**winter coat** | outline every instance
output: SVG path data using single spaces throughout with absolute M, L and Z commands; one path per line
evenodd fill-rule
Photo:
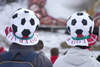
M 21 52 L 25 57 L 30 51 L 34 51 L 34 50 L 33 46 L 24 46 L 13 43 L 13 45 L 12 43 L 9 49 L 9 53 L 10 51 L 12 55 L 14 55 L 18 52 Z M 30 63 L 32 63 L 34 67 L 52 67 L 52 63 L 47 57 L 40 53 L 39 55 L 34 58 L 36 59 L 32 59 L 34 60 Z M 15 60 L 20 59 L 20 56 L 17 56 L 15 59 Z M 0 55 L 0 62 L 2 62 L 3 61 Z
M 4 51 L 4 47 L 1 47 L 0 49 L 0 53 L 3 53 Z
M 87 49 L 82 49 L 77 47 L 73 47 L 69 49 L 66 55 L 64 55 L 60 57 L 58 57 L 58 58 L 55 62 L 53 66 L 54 67 L 100 67 L 100 63 L 93 57 L 92 56 L 89 50 Z
M 52 63 L 54 64 L 54 63 L 58 57 L 59 56 L 51 56 L 50 58 Z

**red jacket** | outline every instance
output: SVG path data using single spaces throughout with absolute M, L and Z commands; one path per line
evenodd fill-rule
M 51 56 L 51 58 L 50 58 L 52 63 L 54 64 L 54 63 L 58 57 L 59 56 Z
M 4 51 L 4 47 L 1 47 L 0 49 L 0 53 L 3 53 Z

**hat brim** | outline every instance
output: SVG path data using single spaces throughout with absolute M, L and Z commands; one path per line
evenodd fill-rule
M 15 37 L 11 31 L 10 32 L 10 27 L 7 27 L 5 30 L 6 36 L 9 41 L 17 43 L 20 45 L 28 46 L 32 45 L 36 45 L 38 43 L 39 39 L 39 35 L 35 32 L 33 37 L 31 39 L 25 40 L 20 39 Z
M 91 34 L 91 37 L 87 39 L 81 40 L 73 40 L 71 36 L 67 38 L 66 43 L 71 46 L 90 46 L 94 45 L 97 41 L 98 40 L 98 36 L 97 36 L 93 34 Z

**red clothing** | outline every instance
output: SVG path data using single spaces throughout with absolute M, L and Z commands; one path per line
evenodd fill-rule
M 50 58 L 52 63 L 54 64 L 54 63 L 58 57 L 59 56 L 51 56 L 51 58 Z
M 3 53 L 4 51 L 4 47 L 1 47 L 0 49 L 0 53 Z

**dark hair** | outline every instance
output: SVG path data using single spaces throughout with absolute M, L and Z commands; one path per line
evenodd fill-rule
M 59 49 L 57 48 L 52 48 L 50 52 L 51 52 L 51 55 L 58 56 L 59 54 Z
M 35 51 L 37 51 L 43 49 L 44 45 L 42 40 L 38 40 L 40 41 L 35 45 L 33 45 Z

